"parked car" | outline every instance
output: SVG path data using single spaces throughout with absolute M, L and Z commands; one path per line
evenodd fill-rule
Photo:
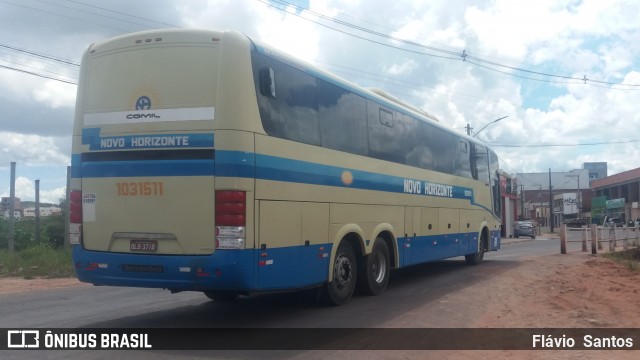
M 610 227 L 623 227 L 625 224 L 624 220 L 623 220 L 619 218 L 609 218 L 608 220 L 608 224 L 606 224 Z
M 521 236 L 527 236 L 533 238 L 531 239 L 535 239 L 535 233 L 536 231 L 534 226 L 532 222 L 526 221 L 519 221 L 514 223 L 514 238 L 518 238 Z

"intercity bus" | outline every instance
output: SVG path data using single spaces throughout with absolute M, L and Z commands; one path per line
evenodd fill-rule
M 83 56 L 74 122 L 70 198 L 70 235 L 75 270 L 80 281 L 101 285 L 164 288 L 173 292 L 200 291 L 213 300 L 231 300 L 240 295 L 319 288 L 325 302 L 339 306 L 350 300 L 355 289 L 375 296 L 386 290 L 390 270 L 462 255 L 470 265 L 481 262 L 485 252 L 500 249 L 500 190 L 497 155 L 475 139 L 452 131 L 428 113 L 393 98 L 382 91 L 365 89 L 257 42 L 238 32 L 173 29 L 128 34 L 91 45 Z

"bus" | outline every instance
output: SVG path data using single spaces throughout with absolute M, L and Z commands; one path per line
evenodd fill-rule
M 391 270 L 463 255 L 469 264 L 479 264 L 487 251 L 499 250 L 501 208 L 498 160 L 494 152 L 476 139 L 452 131 L 430 114 L 378 90 L 365 89 L 233 31 L 166 29 L 127 34 L 90 45 L 84 54 L 81 66 L 73 133 L 71 179 L 69 193 L 70 240 L 74 267 L 79 280 L 97 285 L 163 288 L 172 292 L 199 291 L 211 299 L 221 301 L 252 294 L 317 288 L 326 304 L 341 305 L 349 302 L 355 289 L 374 296 L 385 291 Z

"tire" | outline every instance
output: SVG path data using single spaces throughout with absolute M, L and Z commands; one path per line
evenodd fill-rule
M 390 256 L 388 247 L 384 240 L 378 237 L 374 243 L 371 254 L 365 257 L 359 262 L 358 277 L 358 289 L 363 292 L 369 295 L 378 295 L 385 291 L 389 280 L 390 266 Z
M 350 244 L 343 240 L 338 247 L 333 265 L 333 281 L 325 283 L 322 295 L 322 300 L 325 304 L 337 306 L 346 304 L 351 298 L 353 294 L 358 274 L 357 263 L 356 257 L 353 249 Z
M 487 240 L 484 234 L 481 237 L 481 241 L 478 252 L 474 254 L 466 255 L 465 256 L 465 260 L 468 266 L 469 265 L 477 265 L 481 263 L 483 261 L 485 250 L 487 246 Z
M 208 298 L 217 302 L 232 302 L 236 300 L 239 295 L 237 292 L 229 291 L 204 291 L 205 296 L 209 297 Z

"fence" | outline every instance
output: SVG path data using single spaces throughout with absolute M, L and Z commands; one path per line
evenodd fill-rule
M 638 247 L 640 243 L 640 230 L 637 226 L 631 227 L 624 226 L 621 228 L 597 226 L 593 224 L 588 227 L 586 225 L 579 228 L 570 228 L 563 224 L 560 230 L 561 254 L 567 254 L 567 243 L 576 242 L 582 242 L 582 252 L 587 252 L 587 233 L 590 233 L 591 253 L 597 254 L 599 250 L 603 250 L 603 243 L 608 243 L 608 252 L 615 252 L 618 242 L 622 242 L 622 246 L 623 250 L 628 250 L 630 246 Z M 581 232 L 581 240 L 569 240 L 568 232 Z M 617 232 L 621 230 L 622 236 L 618 237 Z

